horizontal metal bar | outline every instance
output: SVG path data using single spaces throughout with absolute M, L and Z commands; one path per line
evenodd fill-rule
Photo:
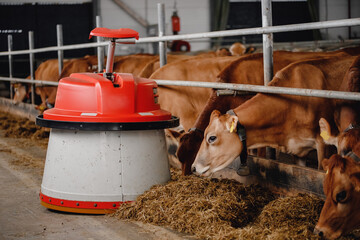
M 154 79 L 158 85 L 177 86 L 197 87 L 201 87 L 217 89 L 231 89 L 239 91 L 243 91 L 263 93 L 282 94 L 303 96 L 316 97 L 328 98 L 348 100 L 353 100 L 360 101 L 360 93 L 355 92 L 333 91 L 327 90 L 309 89 L 293 88 L 283 87 L 267 86 L 244 84 L 216 83 L 212 82 L 186 81 L 160 80 Z
M 195 39 L 202 38 L 210 38 L 221 37 L 236 36 L 258 34 L 262 34 L 284 32 L 297 31 L 318 29 L 327 28 L 354 26 L 360 25 L 360 18 L 355 18 L 351 19 L 335 20 L 329 21 L 317 22 L 297 24 L 286 25 L 265 27 L 251 28 L 231 30 L 217 31 L 211 32 L 190 34 L 176 35 L 161 37 L 157 37 L 141 38 L 135 42 L 137 43 L 145 43 L 162 41 L 185 40 Z
M 240 84 L 218 83 L 210 82 L 188 81 L 162 80 L 152 79 L 159 85 L 175 86 L 198 87 L 218 89 L 224 89 L 228 90 L 231 89 L 236 91 L 262 93 L 283 94 L 314 97 L 332 98 L 335 99 L 351 100 L 360 101 L 360 93 L 354 92 L 332 91 L 328 90 L 308 89 L 293 88 L 283 87 L 267 86 L 244 84 Z M 41 80 L 32 80 L 20 78 L 14 78 L 4 77 L 0 76 L 0 80 L 13 82 L 26 83 L 34 83 L 37 85 L 43 85 L 58 86 L 58 82 L 47 81 Z
M 5 81 L 20 83 L 35 83 L 37 85 L 43 85 L 58 86 L 58 82 L 49 81 L 41 80 L 33 80 L 21 78 L 16 78 L 4 77 L 0 76 L 0 80 Z
M 346 27 L 351 26 L 355 26 L 360 25 L 360 18 L 353 18 L 351 19 L 336 20 L 328 21 L 307 23 L 286 25 L 266 27 L 251 28 L 243 29 L 229 30 L 219 31 L 200 33 L 177 35 L 166 36 L 160 37 L 154 37 L 140 38 L 139 40 L 125 39 L 117 39 L 116 42 L 119 43 L 125 42 L 140 43 L 149 43 L 163 41 L 183 40 L 187 40 L 205 38 L 225 37 L 230 36 L 237 36 L 257 34 L 275 33 L 282 32 L 309 30 L 327 28 Z M 11 55 L 17 55 L 43 52 L 63 50 L 69 50 L 87 48 L 102 46 L 106 46 L 107 42 L 98 43 L 94 42 L 95 43 L 90 43 L 69 45 L 58 47 L 57 46 L 51 47 L 40 48 L 32 50 L 23 50 L 7 52 L 0 52 L 0 56 Z
M 41 48 L 30 50 L 23 50 L 7 52 L 0 52 L 0 56 L 9 55 L 19 55 L 33 53 L 47 52 L 51 51 L 66 50 L 81 49 L 86 48 L 90 48 L 100 46 L 107 46 L 108 42 L 104 42 L 100 43 L 94 42 L 95 43 L 76 44 L 63 46 L 59 47 L 57 46 Z

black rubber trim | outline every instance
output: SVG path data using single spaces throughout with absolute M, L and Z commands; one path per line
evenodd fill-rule
M 171 128 L 179 126 L 179 118 L 174 116 L 169 120 L 162 121 L 144 122 L 126 122 L 122 123 L 116 122 L 81 122 L 63 121 L 59 121 L 44 119 L 43 115 L 39 115 L 36 119 L 36 124 L 43 127 L 61 129 L 73 130 L 96 131 L 115 131 L 138 130 L 149 130 L 160 129 Z

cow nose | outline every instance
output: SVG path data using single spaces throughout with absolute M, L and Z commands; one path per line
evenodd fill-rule
M 197 167 L 193 166 L 192 165 L 191 170 L 193 173 L 196 172 L 196 168 Z
M 320 230 L 316 228 L 314 230 L 314 234 L 319 235 L 317 236 L 323 237 L 324 235 L 324 233 Z

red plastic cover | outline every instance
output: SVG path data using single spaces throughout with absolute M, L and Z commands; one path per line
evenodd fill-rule
M 102 76 L 102 74 L 92 73 L 74 73 L 68 77 L 60 80 L 57 92 L 55 107 L 44 112 L 44 119 L 60 121 L 89 122 L 141 122 L 162 121 L 171 119 L 171 113 L 160 109 L 160 105 L 157 102 L 158 95 L 156 82 L 152 80 L 141 78 L 134 78 L 132 74 L 114 74 L 114 83 Z
M 109 38 L 134 38 L 139 39 L 139 33 L 134 30 L 127 28 L 114 29 L 102 28 L 95 28 L 90 32 L 89 39 L 93 36 L 97 36 Z

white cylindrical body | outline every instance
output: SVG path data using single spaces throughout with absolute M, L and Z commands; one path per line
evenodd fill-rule
M 52 129 L 50 135 L 42 184 L 41 187 L 41 192 L 47 196 L 66 200 L 114 202 L 115 201 L 131 201 L 155 184 L 159 184 L 166 183 L 170 178 L 170 174 L 167 155 L 164 130 L 118 131 L 84 131 L 74 130 Z

